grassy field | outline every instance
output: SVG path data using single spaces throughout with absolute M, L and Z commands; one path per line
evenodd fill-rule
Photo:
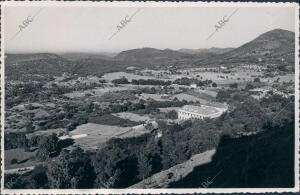
M 203 100 L 206 100 L 202 97 L 200 97 L 193 95 L 195 94 L 190 95 L 192 94 L 183 93 L 178 94 L 174 95 L 170 98 L 172 99 L 176 97 L 177 98 L 182 101 L 183 100 L 190 101 L 192 101 L 197 102 L 195 101 L 203 102 Z
M 212 87 L 212 89 L 200 90 L 199 89 L 199 93 L 208 95 L 215 98 L 217 96 L 217 92 L 219 91 L 213 89 Z
M 196 98 L 194 101 L 198 100 L 199 101 L 202 103 L 206 103 L 210 101 L 214 101 L 215 99 L 215 97 L 207 94 L 208 93 L 204 93 L 197 91 L 189 90 L 191 91 L 186 92 L 186 95 L 190 95 L 188 96 Z
M 11 169 L 27 167 L 34 165 L 38 163 L 34 160 L 35 154 L 35 152 L 25 152 L 24 149 L 20 148 L 16 148 L 18 149 L 14 149 L 6 150 L 4 151 L 5 155 L 5 169 Z M 11 163 L 12 158 L 13 159 L 17 159 L 18 162 L 14 164 Z
M 114 137 L 116 138 L 121 137 L 131 137 L 139 135 L 145 133 L 145 128 L 141 128 L 141 126 L 131 127 L 122 127 L 106 125 L 96 124 L 92 123 L 89 123 L 79 126 L 74 130 L 69 133 L 71 136 L 76 135 L 88 134 L 86 135 L 88 136 L 74 140 L 75 142 L 73 146 L 70 147 L 73 147 L 77 145 L 86 150 L 102 148 L 105 143 L 105 142 Z
M 138 121 L 133 121 L 129 119 L 125 118 L 121 118 L 115 115 L 109 114 L 101 116 L 99 116 L 89 117 L 89 122 L 98 124 L 109 125 L 115 126 L 126 127 L 136 126 L 140 124 Z

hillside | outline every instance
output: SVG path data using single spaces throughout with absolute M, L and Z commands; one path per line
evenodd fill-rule
M 225 63 L 248 62 L 258 62 L 279 63 L 283 62 L 293 66 L 294 62 L 294 33 L 286 30 L 278 29 L 277 29 L 264 33 L 253 40 L 235 49 L 225 53 L 202 60 L 201 63 L 213 63 L 220 64 Z
M 212 158 L 215 153 L 215 150 L 213 149 L 193 156 L 187 161 L 183 163 L 174 166 L 168 169 L 155 174 L 148 178 L 143 180 L 140 182 L 136 184 L 129 187 L 130 188 L 144 189 L 147 188 L 167 188 L 170 183 L 178 181 L 193 171 L 194 167 L 196 167 L 211 162 Z
M 151 48 L 142 48 L 140 49 L 136 49 L 124 51 L 119 53 L 116 57 L 117 60 L 126 62 L 132 64 L 137 64 L 141 63 L 150 64 L 158 64 L 171 65 L 177 61 L 183 61 L 181 60 L 189 61 L 193 59 L 197 58 L 197 56 L 190 54 L 185 53 L 169 49 L 162 50 Z
M 35 53 L 17 54 L 9 54 L 9 53 L 5 55 L 5 62 L 10 64 L 23 62 L 30 61 L 45 59 L 56 59 L 61 58 L 61 56 L 51 53 Z
M 235 138 L 231 138 L 224 136 L 221 140 L 216 150 L 210 150 L 193 156 L 185 162 L 174 166 L 168 169 L 155 174 L 129 187 L 130 188 L 136 188 L 140 189 L 151 188 L 201 188 L 205 187 L 222 188 L 235 187 L 233 188 L 253 187 L 257 188 L 262 187 L 293 187 L 293 181 L 294 175 L 293 171 L 294 159 L 294 155 L 293 151 L 294 145 L 294 131 L 293 122 L 281 128 L 276 127 L 265 132 L 247 137 Z M 214 180 L 208 186 L 205 182 Z
M 113 60 L 113 57 L 117 54 L 111 53 L 101 53 L 103 52 L 97 53 L 87 53 L 81 52 L 83 53 L 78 52 L 74 52 L 72 53 L 63 53 L 59 55 L 63 57 L 64 58 L 73 61 L 85 59 L 92 59 L 109 60 Z
M 189 54 L 222 54 L 233 50 L 235 48 L 219 48 L 214 47 L 210 48 L 206 49 L 207 48 L 199 49 L 188 49 L 184 48 L 177 50 L 180 52 L 186 53 Z
M 127 66 L 126 65 L 115 60 L 111 60 L 92 58 L 86 58 L 84 59 L 80 59 L 75 61 L 76 64 L 72 70 L 72 73 L 74 73 L 85 76 L 88 75 L 96 75 L 100 76 L 104 74 L 105 73 L 112 72 L 116 72 L 125 70 Z
M 38 75 L 60 75 L 64 72 L 70 72 L 73 67 L 73 63 L 65 59 L 60 56 L 55 54 L 43 53 L 39 53 L 35 54 L 7 54 L 5 60 L 5 75 L 8 76 L 8 79 L 15 79 L 17 80 L 27 76 L 35 74 Z
M 185 177 L 178 181 L 172 183 L 167 187 L 174 188 L 189 188 L 202 187 L 204 181 L 207 181 L 207 178 L 213 178 L 217 173 L 221 172 L 208 187 L 215 188 L 222 188 L 227 187 L 236 188 L 251 187 L 249 188 L 272 187 L 280 187 L 284 188 L 289 187 L 294 187 L 294 127 L 293 123 L 290 123 L 281 128 L 276 127 L 263 133 L 246 137 L 232 139 L 224 137 L 221 140 L 218 148 L 211 162 L 194 168 L 194 170 Z

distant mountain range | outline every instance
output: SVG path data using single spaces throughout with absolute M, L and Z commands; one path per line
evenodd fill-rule
M 108 60 L 112 60 L 112 58 L 118 53 L 111 53 L 105 52 L 97 53 L 79 52 L 68 52 L 70 53 L 66 53 L 58 54 L 61 56 L 69 60 L 70 60 L 74 61 L 84 59 L 82 58 L 89 59 L 99 59 Z
M 65 53 L 60 55 L 48 53 L 24 54 L 6 54 L 5 63 L 6 61 L 6 75 L 10 77 L 16 77 L 23 74 L 47 74 L 58 75 L 64 72 L 71 72 L 85 75 L 92 74 L 102 74 L 107 72 L 120 71 L 124 70 L 129 66 L 135 66 L 139 68 L 161 68 L 172 65 L 176 65 L 180 68 L 188 67 L 211 66 L 216 66 L 226 64 L 234 64 L 238 65 L 241 63 L 276 63 L 285 64 L 288 66 L 294 66 L 294 59 L 295 47 L 294 32 L 280 29 L 275 29 L 259 36 L 253 40 L 237 48 L 221 48 L 199 49 L 184 49 L 176 50 L 166 49 L 162 50 L 153 48 L 142 48 L 123 51 L 117 54 L 99 53 Z
M 192 59 L 196 59 L 199 58 L 195 55 L 189 54 L 174 50 L 168 49 L 163 50 L 151 48 L 143 48 L 139 49 L 134 49 L 121 52 L 115 57 L 116 60 L 121 61 L 132 64 L 132 65 L 137 64 L 144 63 L 150 65 L 157 64 L 161 64 L 170 65 L 176 62 L 177 61 L 182 61 L 180 60 L 188 61 Z
M 291 65 L 294 65 L 294 49 L 295 45 L 294 37 L 294 33 L 286 30 L 279 29 L 275 29 L 259 36 L 253 40 L 237 48 L 221 48 L 199 49 L 181 49 L 177 51 L 168 49 L 164 50 L 160 50 L 151 48 L 146 48 L 123 51 L 116 56 L 117 59 L 129 63 L 168 64 L 168 65 L 177 62 L 181 62 L 181 64 L 201 65 L 203 64 L 214 65 L 230 63 L 235 63 L 246 62 L 253 63 L 257 62 L 264 63 L 277 63 L 284 61 Z

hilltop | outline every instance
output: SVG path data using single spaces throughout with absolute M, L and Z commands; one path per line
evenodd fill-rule
M 271 31 L 264 33 L 253 40 L 235 49 L 220 55 L 216 55 L 212 57 L 202 60 L 201 63 L 221 63 L 250 62 L 259 62 L 278 63 L 283 61 L 287 62 L 292 66 L 294 62 L 294 32 L 289 31 L 280 29 L 276 29 Z
M 141 63 L 154 64 L 171 64 L 177 62 L 175 61 L 184 60 L 189 60 L 195 58 L 196 58 L 196 56 L 191 54 L 184 53 L 182 52 L 169 49 L 159 50 L 161 49 L 147 48 L 140 48 L 142 49 L 137 49 L 127 50 L 119 53 L 116 57 L 117 60 L 127 62 L 133 64 Z

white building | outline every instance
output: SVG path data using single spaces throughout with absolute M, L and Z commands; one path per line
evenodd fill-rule
M 178 112 L 178 119 L 185 120 L 187 120 L 193 118 L 201 119 L 208 118 L 214 118 L 218 117 L 227 110 L 224 109 L 210 106 L 205 105 L 197 106 L 190 105 L 186 105 L 179 109 Z

